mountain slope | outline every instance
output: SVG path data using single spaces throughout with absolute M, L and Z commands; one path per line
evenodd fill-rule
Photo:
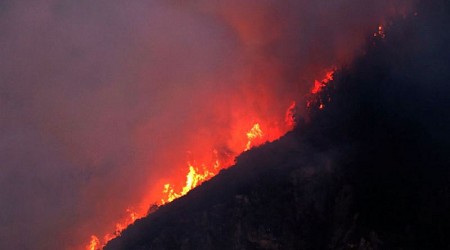
M 368 41 L 367 53 L 351 65 L 336 72 L 335 78 L 319 96 L 325 103 L 325 109 L 319 110 L 317 103 L 311 108 L 307 122 L 301 122 L 297 129 L 277 141 L 246 152 L 239 157 L 235 166 L 223 171 L 217 176 L 189 193 L 140 220 L 123 232 L 122 236 L 110 242 L 105 249 L 409 249 L 450 249 L 449 233 L 450 229 L 450 157 L 448 153 L 450 146 L 450 53 L 447 47 L 450 42 L 449 1 L 428 1 L 419 5 L 419 15 L 396 20 L 387 30 L 387 38 L 374 38 Z

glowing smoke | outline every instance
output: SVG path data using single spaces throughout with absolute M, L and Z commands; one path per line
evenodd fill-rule
M 85 244 L 92 233 L 109 230 L 127 207 L 148 203 L 160 180 L 176 173 L 185 163 L 187 150 L 195 156 L 214 147 L 224 152 L 229 149 L 235 131 L 248 122 L 267 121 L 274 124 L 283 121 L 286 109 L 294 101 L 300 103 L 314 81 L 328 68 L 349 61 L 364 42 L 365 37 L 390 15 L 407 10 L 409 1 L 362 1 L 356 0 L 322 1 L 189 1 L 86 1 L 44 0 L 0 2 L 0 57 L 0 157 L 1 161 L 0 190 L 0 249 L 40 249 L 77 248 Z

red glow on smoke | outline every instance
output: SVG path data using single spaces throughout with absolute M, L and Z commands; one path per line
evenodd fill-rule
M 102 242 L 97 235 L 92 235 L 90 243 L 86 248 L 88 250 L 96 249 L 103 246 L 112 239 L 120 235 L 123 230 L 137 219 L 146 215 L 148 211 L 144 210 L 150 206 L 150 204 L 163 205 L 172 201 L 188 193 L 189 191 L 215 176 L 219 171 L 232 165 L 236 156 L 243 152 L 267 142 L 273 141 L 279 138 L 295 126 L 295 117 L 296 102 L 291 102 L 285 113 L 284 122 L 280 122 L 268 120 L 254 119 L 258 121 L 252 124 L 249 119 L 244 119 L 236 122 L 231 135 L 230 140 L 226 144 L 228 145 L 226 151 L 210 147 L 204 149 L 202 154 L 191 155 L 193 152 L 189 152 L 189 159 L 184 167 L 180 166 L 177 173 L 173 174 L 170 178 L 163 178 L 159 194 L 149 193 L 148 197 L 143 200 L 143 205 L 140 210 L 127 209 L 126 216 L 117 222 L 114 232 L 104 234 Z
M 327 71 L 325 76 L 321 81 L 315 80 L 314 85 L 314 86 L 311 90 L 311 92 L 312 94 L 316 94 L 322 90 L 332 79 L 333 81 L 333 77 L 335 70 L 336 69 L 332 69 L 332 70 Z
M 283 64 L 275 58 L 265 57 L 256 57 L 244 49 L 243 53 L 249 53 L 247 63 L 255 67 L 259 72 L 245 73 L 240 72 L 236 78 L 243 83 L 234 95 L 218 95 L 211 98 L 214 103 L 207 107 L 212 110 L 213 123 L 205 125 L 206 129 L 194 127 L 190 136 L 179 144 L 187 150 L 183 152 L 172 150 L 169 146 L 164 156 L 167 160 L 167 168 L 172 170 L 159 178 L 156 182 L 149 184 L 149 190 L 142 198 L 138 205 L 130 206 L 116 224 L 114 229 L 107 233 L 103 232 L 92 235 L 87 250 L 99 249 L 112 239 L 120 235 L 126 227 L 149 213 L 149 208 L 166 204 L 189 193 L 189 191 L 218 174 L 220 170 L 232 166 L 236 157 L 243 152 L 268 142 L 276 140 L 295 127 L 298 105 L 295 99 L 303 94 L 286 91 L 282 93 L 274 93 L 276 83 L 283 80 Z M 241 18 L 228 13 L 229 20 L 234 26 L 241 42 L 246 45 L 251 44 L 255 50 L 263 49 L 267 45 L 278 39 L 280 27 L 269 23 L 265 17 L 264 12 L 255 11 L 252 15 Z M 335 68 L 328 68 L 314 83 L 308 94 L 317 95 L 334 79 Z M 314 103 L 321 111 L 330 100 L 325 101 L 318 99 Z M 308 77 L 317 76 L 320 71 L 319 66 L 311 65 L 311 73 Z M 381 25 L 375 34 L 384 38 L 384 30 Z M 201 110 L 194 114 L 189 114 L 195 117 L 204 115 Z M 178 131 L 172 131 L 175 138 Z M 312 102 L 307 102 L 307 107 L 311 106 Z M 286 100 L 280 100 L 281 95 Z

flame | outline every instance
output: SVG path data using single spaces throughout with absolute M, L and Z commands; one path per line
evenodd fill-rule
M 126 212 L 128 215 L 128 217 L 121 223 L 117 223 L 116 225 L 116 229 L 115 233 L 118 235 L 130 224 L 134 223 L 136 220 L 137 219 L 141 217 L 138 213 L 134 211 L 130 208 L 128 208 L 127 207 Z
M 185 195 L 190 191 L 216 175 L 220 170 L 231 166 L 234 162 L 234 158 L 244 151 L 248 151 L 253 147 L 258 146 L 268 141 L 272 141 L 277 139 L 287 132 L 291 130 L 295 127 L 296 123 L 295 117 L 297 105 L 295 101 L 292 101 L 285 113 L 284 128 L 277 125 L 264 127 L 262 122 L 255 122 L 247 132 L 240 129 L 246 122 L 238 121 L 239 127 L 236 131 L 241 131 L 244 135 L 241 146 L 233 144 L 234 151 L 226 157 L 219 157 L 218 150 L 214 149 L 205 151 L 213 152 L 213 159 L 209 162 L 198 162 L 194 160 L 188 160 L 186 163 L 186 170 L 184 186 L 180 187 L 175 184 L 171 181 L 162 184 L 161 198 L 154 200 L 159 200 L 159 204 L 155 203 L 157 207 L 172 202 L 172 201 Z M 129 208 L 126 210 L 127 216 L 121 222 L 116 224 L 115 232 L 104 235 L 102 243 L 95 234 L 91 236 L 91 240 L 89 246 L 85 249 L 90 250 L 99 249 L 111 240 L 119 236 L 126 227 L 145 215 L 144 213 L 138 213 Z M 328 83 L 334 79 L 335 68 L 326 71 L 324 78 L 320 81 L 316 80 L 310 92 L 314 95 L 320 92 L 326 87 Z M 314 101 L 318 106 L 319 109 L 324 109 L 325 105 L 322 100 Z M 311 107 L 311 101 L 307 101 L 307 106 Z M 263 132 L 263 128 L 268 129 L 268 133 Z
M 316 94 L 322 90 L 328 83 L 334 79 L 335 68 L 334 70 L 334 68 L 328 71 L 327 70 L 325 77 L 321 81 L 315 80 L 314 85 L 314 86 L 311 90 L 312 95 L 313 94 Z
M 250 131 L 246 133 L 248 140 L 247 145 L 246 143 L 245 151 L 249 150 L 251 147 L 253 141 L 258 138 L 262 138 L 263 136 L 263 132 L 260 127 L 259 123 L 255 123 L 257 124 L 254 124 Z
M 306 107 L 310 109 L 312 105 L 317 106 L 319 110 L 323 110 L 325 107 L 325 103 L 330 103 L 331 101 L 331 97 L 329 96 L 325 96 L 325 99 L 322 95 L 316 95 L 321 92 L 328 85 L 330 81 L 334 80 L 334 74 L 336 70 L 335 66 L 334 68 L 331 69 L 327 71 L 324 77 L 321 81 L 315 80 L 313 88 L 311 90 L 311 94 L 315 96 L 314 97 L 306 102 Z
M 120 236 L 121 232 L 129 225 L 133 223 L 138 219 L 142 217 L 142 216 L 132 209 L 128 207 L 125 211 L 128 215 L 118 223 L 116 223 L 114 232 L 105 234 L 103 238 L 103 243 L 102 245 L 99 239 L 96 235 L 92 235 L 91 238 L 90 244 L 86 247 L 86 250 L 95 250 L 103 248 L 104 245 L 111 240 L 119 236 Z
M 326 72 L 325 76 L 321 81 L 315 80 L 313 88 L 311 90 L 311 94 L 315 95 L 316 94 L 322 91 L 328 84 L 328 83 L 334 79 L 334 74 L 336 70 L 336 68 L 332 68 Z M 372 35 L 375 37 L 379 37 L 383 40 L 386 36 L 384 28 L 384 26 L 380 24 L 378 27 L 377 31 Z M 319 97 L 319 99 L 314 102 L 318 102 L 318 106 L 319 110 L 321 110 L 325 108 L 325 104 L 323 100 Z M 312 101 L 307 101 L 307 105 L 308 109 L 312 104 Z M 328 104 L 331 100 L 331 97 L 328 97 L 327 100 Z
M 286 112 L 285 117 L 285 122 L 289 129 L 290 130 L 294 128 L 296 124 L 295 116 L 296 112 L 296 103 L 297 102 L 293 101 Z
M 209 162 L 198 162 L 194 160 L 190 160 L 186 162 L 187 169 L 186 170 L 184 186 L 180 187 L 170 181 L 162 184 L 161 198 L 158 199 L 160 204 L 156 203 L 156 207 L 162 205 L 172 202 L 172 201 L 185 195 L 190 191 L 216 175 L 220 170 L 231 166 L 234 162 L 234 158 L 243 152 L 249 150 L 253 147 L 258 146 L 268 141 L 272 141 L 277 139 L 287 132 L 293 129 L 296 124 L 295 117 L 297 105 L 295 101 L 292 101 L 285 113 L 284 124 L 285 126 L 281 128 L 277 125 L 273 127 L 264 127 L 262 122 L 255 122 L 248 131 L 235 129 L 242 132 L 246 138 L 242 143 L 239 150 L 239 145 L 235 146 L 236 150 L 226 157 L 219 157 L 216 149 L 208 150 L 213 152 L 213 159 Z M 113 239 L 119 236 L 126 227 L 145 215 L 144 213 L 139 213 L 129 208 L 126 210 L 127 216 L 121 222 L 116 224 L 115 232 L 104 235 L 102 243 L 96 235 L 92 235 L 90 243 L 86 250 L 94 250 L 99 249 Z M 328 83 L 334 79 L 335 68 L 326 71 L 324 78 L 320 81 L 316 80 L 311 91 L 312 95 L 320 92 L 326 87 Z M 317 104 L 320 110 L 326 106 L 321 99 Z M 265 133 L 262 128 L 267 128 L 269 133 Z M 307 104 L 308 108 L 311 104 L 310 100 Z M 239 127 L 244 126 L 239 121 Z
M 92 234 L 90 242 L 86 249 L 89 250 L 95 250 L 100 249 L 100 242 L 97 236 L 93 235 Z
M 215 175 L 215 173 L 208 170 L 206 166 L 203 165 L 203 171 L 199 171 L 199 168 L 195 167 L 189 161 L 187 164 L 189 168 L 188 172 L 186 176 L 186 183 L 182 190 L 178 193 L 174 191 L 174 186 L 169 183 L 164 185 L 163 193 L 167 195 L 167 198 L 161 199 L 161 203 L 164 204 L 173 201 L 173 200 L 182 196 L 186 194 L 191 190 L 206 180 L 207 180 Z M 217 169 L 219 164 L 218 159 L 212 168 Z
M 254 123 L 246 133 L 246 129 L 241 129 L 242 126 L 248 127 L 248 121 L 238 122 L 239 126 L 236 130 L 238 137 L 242 137 L 242 140 L 236 140 L 242 143 L 233 146 L 233 151 L 225 156 L 219 156 L 218 150 L 214 149 L 204 151 L 207 152 L 212 152 L 213 158 L 208 162 L 198 162 L 195 160 L 188 160 L 186 163 L 187 168 L 186 170 L 184 186 L 179 187 L 171 181 L 162 184 L 161 198 L 153 200 L 160 200 L 156 206 L 167 204 L 180 197 L 185 195 L 190 191 L 204 182 L 210 179 L 217 174 L 220 170 L 231 166 L 234 162 L 234 158 L 243 152 L 260 145 L 267 141 L 272 141 L 277 139 L 290 130 L 294 128 L 295 124 L 294 116 L 296 111 L 296 101 L 291 103 L 285 114 L 285 127 L 278 125 L 272 127 L 266 124 L 266 128 L 261 121 Z M 139 213 L 129 207 L 125 212 L 127 215 L 118 223 L 116 223 L 114 232 L 104 235 L 102 242 L 96 235 L 92 235 L 90 243 L 86 250 L 94 250 L 99 249 L 106 245 L 109 241 L 119 236 L 124 229 L 138 219 L 143 217 L 146 213 Z M 264 133 L 262 127 L 267 129 L 269 133 Z
M 187 163 L 188 167 L 188 172 L 186 175 L 186 181 L 185 185 L 180 192 L 176 192 L 174 185 L 168 183 L 164 184 L 163 190 L 163 194 L 165 194 L 166 198 L 161 199 L 161 203 L 164 204 L 168 203 L 186 194 L 191 190 L 199 185 L 205 181 L 208 180 L 217 174 L 217 170 L 221 168 L 220 160 L 216 158 L 212 167 L 213 168 L 209 167 L 205 164 L 201 164 L 201 168 L 195 166 L 188 161 Z M 264 133 L 262 131 L 259 123 L 255 123 L 250 130 L 246 133 L 248 141 L 247 141 L 244 152 L 250 149 L 255 139 L 259 138 L 263 138 Z M 217 152 L 218 151 L 214 150 L 216 156 L 217 158 Z M 230 167 L 228 165 L 224 167 Z

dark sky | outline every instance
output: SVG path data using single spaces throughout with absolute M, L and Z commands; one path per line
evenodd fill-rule
M 77 249 L 85 245 L 91 234 L 108 232 L 127 207 L 146 203 L 159 180 L 184 167 L 186 151 L 200 154 L 218 147 L 228 149 L 233 142 L 233 130 L 243 121 L 264 121 L 276 123 L 284 118 L 284 112 L 292 100 L 301 102 L 314 80 L 331 67 L 349 62 L 354 55 L 360 53 L 366 37 L 391 15 L 407 12 L 410 0 L 339 0 L 335 1 L 217 0 L 171 1 L 143 0 L 134 1 L 102 0 L 97 1 L 39 0 L 0 1 L 0 249 Z

